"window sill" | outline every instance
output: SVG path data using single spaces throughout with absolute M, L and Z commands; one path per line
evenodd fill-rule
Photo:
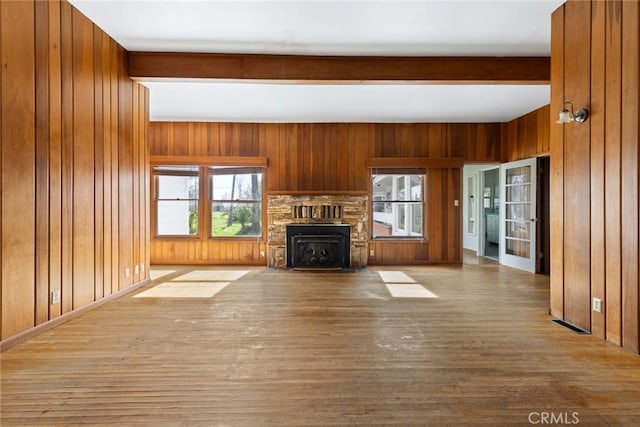
M 372 237 L 369 241 L 374 241 L 395 242 L 423 242 L 427 243 L 428 239 L 421 237 L 398 236 L 382 236 L 378 237 Z

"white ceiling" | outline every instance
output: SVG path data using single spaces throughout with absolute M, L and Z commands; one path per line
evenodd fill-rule
M 317 55 L 452 56 L 548 56 L 550 40 L 550 14 L 565 0 L 439 1 L 251 1 L 69 0 L 75 6 L 129 51 L 145 51 L 296 54 Z M 384 84 L 304 85 L 238 81 L 149 81 L 152 120 L 258 121 L 271 122 L 482 122 L 507 121 L 549 103 L 549 85 L 426 85 Z

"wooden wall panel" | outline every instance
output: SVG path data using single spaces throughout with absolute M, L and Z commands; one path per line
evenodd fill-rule
M 93 54 L 94 88 L 94 175 L 94 275 L 94 297 L 98 299 L 104 297 L 104 272 L 105 262 L 104 251 L 105 247 L 104 236 L 104 168 L 105 123 L 104 109 L 104 66 L 105 52 L 108 52 L 108 46 L 104 46 L 103 35 L 99 28 L 93 27 L 94 34 L 93 38 L 94 44 Z
M 150 153 L 155 156 L 264 156 L 269 157 L 269 169 L 267 173 L 267 191 L 366 191 L 368 183 L 365 165 L 367 157 L 461 157 L 470 162 L 495 162 L 500 160 L 500 124 L 303 124 L 207 123 L 179 122 L 152 122 L 149 127 Z
M 548 155 L 550 151 L 550 106 L 546 105 L 511 121 L 501 125 L 501 155 L 502 161 L 507 162 L 519 160 L 544 155 Z
M 119 170 L 118 195 L 120 208 L 118 212 L 119 216 L 118 222 L 119 240 L 119 290 L 126 288 L 133 283 L 134 262 L 133 257 L 133 212 L 131 208 L 133 203 L 133 133 L 132 120 L 133 108 L 132 104 L 133 82 L 126 77 L 126 67 L 124 63 L 125 55 L 121 50 L 118 55 L 118 125 L 119 145 L 118 158 Z
M 72 225 L 73 265 L 73 308 L 76 309 L 94 301 L 95 293 L 94 283 L 95 278 L 94 216 L 86 208 L 94 205 L 94 90 L 93 51 L 93 24 L 77 10 L 73 8 L 72 17 L 73 57 L 72 61 L 73 95 L 73 192 Z
M 3 118 L 4 101 L 2 88 L 4 84 L 2 77 L 4 76 L 0 73 L 0 138 L 4 141 L 3 125 L 2 116 Z M 4 273 L 3 272 L 4 267 L 0 260 L 0 322 L 2 322 L 3 316 L 3 303 L 2 294 Z M 2 32 L 3 24 L 2 26 L 3 18 L 3 9 L 0 4 L 0 61 L 4 60 L 3 52 L 2 45 L 3 47 L 4 33 Z M 3 208 L 2 197 L 0 197 L 0 258 L 3 254 L 4 250 L 2 247 L 2 238 L 3 228 L 2 224 Z M 2 174 L 3 166 L 3 153 L 2 144 L 0 140 L 0 192 L 3 188 L 3 172 Z M 2 328 L 0 325 L 0 341 L 2 338 Z
M 639 293 L 640 289 L 638 272 L 639 250 L 638 246 L 639 240 L 639 191 L 638 182 L 639 162 L 640 90 L 639 92 L 640 59 L 639 38 L 640 34 L 638 2 L 622 2 L 622 24 L 625 34 L 622 40 L 622 96 L 621 133 L 621 159 L 622 228 L 623 232 L 622 239 L 622 342 L 623 346 L 637 353 L 640 347 L 639 337 Z
M 621 111 L 621 43 L 622 39 L 621 14 L 621 1 L 611 1 L 606 4 L 605 84 L 606 88 L 605 115 L 605 215 L 606 271 L 605 284 L 606 335 L 607 339 L 617 344 L 621 344 L 622 331 L 621 318 L 621 234 L 621 200 L 620 163 L 621 143 L 620 139 Z
M 47 2 L 49 23 L 48 28 L 48 70 L 49 132 L 49 204 L 48 208 L 49 230 L 49 251 L 48 268 L 49 272 L 48 307 L 48 319 L 53 319 L 61 315 L 61 304 L 53 304 L 50 297 L 52 291 L 61 292 L 62 286 L 62 260 L 61 255 L 62 237 L 62 103 L 61 44 L 61 6 L 59 2 Z
M 569 216 L 565 216 L 564 229 L 564 269 L 565 281 L 574 284 L 565 288 L 565 320 L 586 330 L 591 330 L 590 299 L 590 253 L 584 249 L 590 247 L 590 187 L 589 180 L 584 178 L 590 176 L 590 120 L 580 125 L 565 126 L 564 161 L 564 207 L 568 211 L 573 213 Z M 572 36 L 565 39 L 565 49 L 570 55 L 565 56 L 564 72 L 572 78 L 565 79 L 564 91 L 566 99 L 572 100 L 576 108 L 590 105 L 590 73 L 585 70 L 590 70 L 590 26 L 585 26 L 583 22 L 590 22 L 591 10 L 591 2 L 568 2 L 566 6 L 565 31 Z
M 2 194 L 3 201 L 1 214 L 2 228 L 2 292 L 1 335 L 3 339 L 34 326 L 35 310 L 34 304 L 36 284 L 34 268 L 35 262 L 35 221 L 36 195 L 35 191 L 36 119 L 35 115 L 36 99 L 34 16 L 34 4 L 30 2 L 0 2 L 1 15 L 2 97 L 1 102 L 2 124 L 2 150 L 1 154 Z
M 605 256 L 605 228 L 604 207 L 605 201 L 605 133 L 605 120 L 604 111 L 606 95 L 605 76 L 605 4 L 600 1 L 593 1 L 592 6 L 592 19 L 591 38 L 592 42 L 591 67 L 591 106 L 592 114 L 590 118 L 591 139 L 591 180 L 590 184 L 591 202 L 590 212 L 591 220 L 590 232 L 591 236 L 590 254 L 591 258 L 591 292 L 592 298 L 598 298 L 605 302 Z M 591 328 L 592 334 L 601 338 L 606 338 L 605 319 L 604 312 L 591 311 Z
M 68 2 L 61 2 L 61 63 L 62 93 L 61 97 L 62 129 L 61 141 L 62 147 L 62 180 L 61 233 L 62 237 L 61 248 L 61 284 L 60 307 L 62 315 L 72 311 L 73 284 L 73 179 L 73 62 L 72 7 Z
M 35 325 L 48 321 L 49 307 L 49 173 L 49 65 L 49 47 L 48 43 L 49 9 L 47 2 L 35 2 L 35 27 L 43 30 L 35 32 L 35 60 L 36 92 L 38 96 L 36 100 L 36 168 L 36 197 L 35 204 L 36 220 L 35 254 L 36 258 L 35 269 L 36 282 L 35 297 Z
M 156 160 L 173 156 L 256 156 L 269 158 L 265 180 L 267 193 L 336 193 L 345 192 L 368 193 L 371 172 L 367 167 L 367 160 L 373 157 L 402 158 L 425 157 L 447 158 L 468 156 L 469 161 L 498 161 L 500 154 L 500 126 L 496 124 L 370 124 L 362 123 L 316 124 L 306 123 L 284 124 L 151 122 L 149 128 L 151 153 Z M 417 262 L 461 262 L 460 212 L 458 207 L 453 206 L 455 199 L 460 200 L 461 182 L 458 169 L 437 169 L 429 173 L 431 199 L 426 202 L 431 211 L 427 214 L 429 235 L 428 243 L 400 242 L 404 250 L 396 251 L 381 250 L 371 261 L 380 263 Z M 199 240 L 190 241 L 152 238 L 152 263 L 189 262 L 238 263 L 233 257 L 223 256 L 218 253 L 233 253 L 236 243 L 232 241 L 203 242 Z M 253 241 L 252 258 L 243 258 L 245 262 L 264 264 L 266 260 L 259 256 L 260 241 Z
M 550 250 L 551 254 L 550 267 L 550 314 L 557 318 L 564 319 L 564 261 L 563 244 L 564 236 L 563 232 L 564 212 L 564 175 L 563 171 L 564 155 L 564 126 L 558 126 L 554 124 L 550 129 Z M 553 83 L 551 87 L 550 116 L 563 109 L 564 95 L 564 40 L 565 36 L 564 25 L 565 8 L 561 7 L 552 13 L 551 22 L 551 79 Z
M 147 90 L 126 77 L 125 51 L 67 2 L 23 2 L 0 2 L 2 25 L 0 46 L 3 65 L 1 88 L 2 178 L 2 270 L 0 288 L 2 327 L 2 346 L 62 315 L 70 315 L 119 289 L 120 236 L 118 218 L 135 218 L 135 231 L 123 245 L 133 248 L 124 254 L 131 263 L 148 265 L 148 213 L 147 209 L 148 159 L 146 136 L 148 117 Z M 120 203 L 119 181 L 125 182 L 127 197 L 135 193 L 138 201 Z M 120 146 L 130 149 L 130 156 L 124 168 L 120 169 Z M 135 277 L 140 283 L 148 279 L 148 268 Z M 52 303 L 52 291 L 60 292 L 61 302 Z M 131 134 L 135 125 L 137 135 Z
M 120 288 L 120 231 L 119 214 L 120 210 L 119 195 L 120 191 L 119 184 L 120 167 L 119 166 L 120 137 L 119 130 L 119 107 L 120 103 L 119 94 L 119 69 L 118 64 L 122 55 L 122 48 L 111 41 L 111 58 L 109 74 L 110 76 L 110 90 L 111 94 L 110 99 L 110 126 L 109 130 L 111 143 L 111 151 L 110 155 L 111 169 L 111 183 L 110 187 L 111 193 L 111 262 L 111 289 L 110 293 L 116 293 Z
M 640 349 L 638 304 L 640 288 L 638 274 L 640 232 L 638 223 L 640 210 L 638 192 L 639 167 L 640 49 L 640 12 L 637 2 L 605 1 L 582 2 L 570 0 L 554 13 L 552 21 L 552 111 L 559 111 L 562 100 L 573 101 L 577 108 L 588 107 L 592 115 L 583 125 L 572 123 L 551 127 L 551 154 L 552 168 L 562 178 L 552 181 L 552 195 L 565 194 L 559 204 L 555 197 L 552 218 L 563 217 L 562 227 L 552 229 L 552 259 L 551 294 L 552 314 L 588 329 L 589 325 L 594 334 L 636 352 Z M 604 311 L 596 314 L 591 307 L 592 297 L 602 298 Z M 564 294 L 564 307 L 556 301 Z M 587 245 L 591 248 L 588 254 L 583 250 Z
M 265 260 L 260 255 L 260 251 L 266 251 L 266 243 L 258 242 L 254 240 L 223 241 L 219 240 L 197 241 L 177 241 L 157 240 L 151 244 L 151 261 L 155 264 L 214 264 L 237 265 L 265 265 Z

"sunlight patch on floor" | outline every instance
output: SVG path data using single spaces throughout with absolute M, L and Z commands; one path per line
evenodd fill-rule
M 186 281 L 234 281 L 239 279 L 250 272 L 250 270 L 195 270 L 184 274 L 173 280 Z
M 188 282 L 180 282 L 170 281 L 172 282 L 163 283 L 135 295 L 136 298 L 210 298 L 214 296 L 231 283 L 229 282 L 202 282 L 198 283 Z
M 391 295 L 395 298 L 438 298 L 438 296 L 422 286 L 418 284 L 392 283 L 386 283 L 385 285 L 389 291 Z
M 416 283 L 414 279 L 413 279 L 403 272 L 399 271 L 377 271 L 383 281 L 386 283 Z

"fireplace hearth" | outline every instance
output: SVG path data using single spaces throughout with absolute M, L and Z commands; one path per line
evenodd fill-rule
M 339 270 L 350 267 L 350 226 L 338 224 L 290 224 L 286 226 L 287 240 L 286 248 L 287 252 L 287 267 L 300 270 Z

